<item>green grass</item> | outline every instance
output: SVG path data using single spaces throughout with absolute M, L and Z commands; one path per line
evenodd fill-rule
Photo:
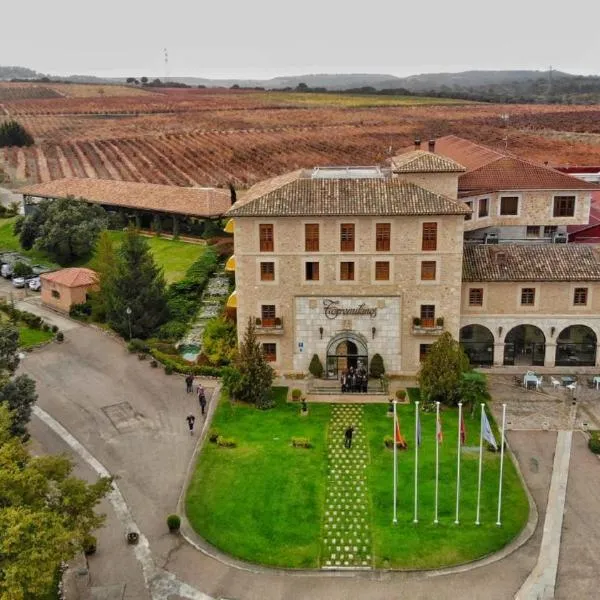
M 148 241 L 154 257 L 158 265 L 163 269 L 168 284 L 182 279 L 190 265 L 197 260 L 204 250 L 203 245 L 178 241 L 157 237 L 148 237 Z M 6 219 L 0 219 L 0 251 L 16 251 L 31 259 L 35 263 L 39 263 L 49 266 L 57 266 L 45 253 L 35 250 L 24 251 L 20 247 L 18 237 L 14 235 L 13 228 L 16 217 Z M 93 267 L 93 257 L 89 257 L 76 261 L 72 266 Z M 117 248 L 123 239 L 123 232 L 111 231 L 110 234 Z
M 19 326 L 20 346 L 23 348 L 28 348 L 43 343 L 52 339 L 54 335 L 53 332 L 34 329 L 24 326 Z
M 222 400 L 215 413 L 213 427 L 225 436 L 235 438 L 239 446 L 234 449 L 224 449 L 206 442 L 187 495 L 187 513 L 193 527 L 212 544 L 231 555 L 256 563 L 290 567 L 318 567 L 326 481 L 326 434 L 330 416 L 330 404 L 310 405 L 308 417 L 299 417 L 299 404 L 285 404 L 285 388 L 275 388 L 277 408 L 264 412 Z M 364 406 L 364 426 L 368 437 L 370 457 L 368 484 L 372 504 L 373 566 L 407 569 L 425 569 L 467 562 L 500 549 L 521 531 L 529 515 L 527 498 L 510 458 L 505 458 L 503 526 L 496 527 L 499 454 L 485 452 L 480 526 L 475 525 L 479 429 L 479 419 L 466 418 L 467 444 L 463 451 L 460 526 L 454 525 L 455 505 L 457 414 L 455 410 L 443 411 L 444 442 L 441 448 L 439 499 L 439 525 L 433 525 L 434 490 L 435 414 L 421 414 L 422 445 L 419 450 L 420 512 L 419 524 L 413 524 L 414 405 L 398 406 L 403 432 L 410 450 L 399 452 L 398 525 L 392 526 L 392 477 L 393 453 L 383 446 L 383 437 L 392 433 L 392 420 L 386 417 L 387 404 Z M 315 446 L 309 450 L 294 449 L 289 445 L 293 436 L 309 437 Z

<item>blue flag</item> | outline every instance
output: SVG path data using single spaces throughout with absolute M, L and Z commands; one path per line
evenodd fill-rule
M 482 433 L 483 437 L 489 444 L 493 446 L 494 450 L 497 450 L 498 446 L 493 433 L 490 426 L 486 413 L 484 408 L 482 415 Z

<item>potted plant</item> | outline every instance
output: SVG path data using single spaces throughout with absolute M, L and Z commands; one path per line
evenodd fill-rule
M 292 399 L 292 400 L 296 402 L 299 401 L 302 395 L 302 391 L 300 389 L 296 388 L 294 388 L 291 393 Z
M 256 317 L 255 320 L 255 325 L 259 327 L 262 325 L 262 321 L 260 317 Z
M 406 397 L 406 390 L 402 389 L 399 389 L 395 391 L 395 396 L 399 402 L 404 402 Z
M 280 317 L 276 317 L 274 322 L 276 327 L 280 327 L 282 325 L 282 321 Z
M 134 531 L 131 531 L 127 533 L 127 542 L 130 544 L 134 545 L 138 543 L 139 539 L 139 533 Z
M 442 317 L 437 317 L 436 322 L 436 326 L 441 327 L 445 326 L 444 325 L 444 318 Z
M 64 340 L 64 335 L 62 331 L 58 331 L 57 335 L 56 333 L 56 338 L 57 342 L 63 342 Z
M 422 326 L 421 325 L 421 318 L 419 317 L 414 317 L 413 320 L 413 326 L 418 327 Z
M 179 516 L 175 514 L 170 514 L 167 518 L 167 524 L 170 532 L 173 533 L 179 531 L 181 523 L 181 520 Z

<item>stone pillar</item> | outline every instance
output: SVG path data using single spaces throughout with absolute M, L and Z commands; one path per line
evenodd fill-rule
M 545 347 L 545 351 L 544 366 L 547 367 L 555 367 L 556 347 L 556 343 L 546 343 Z
M 179 236 L 179 221 L 177 216 L 173 216 L 173 230 L 172 228 L 173 237 L 175 238 Z
M 135 226 L 137 230 L 141 229 L 141 217 L 138 211 L 135 214 Z
M 504 349 L 505 347 L 503 342 L 501 343 L 494 343 L 493 364 L 495 366 L 503 366 L 504 362 Z
M 597 343 L 596 353 L 595 366 L 600 367 L 600 342 L 598 345 Z

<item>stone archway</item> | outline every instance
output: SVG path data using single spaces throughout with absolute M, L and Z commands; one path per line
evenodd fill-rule
M 476 324 L 461 327 L 459 338 L 459 342 L 473 366 L 489 366 L 493 365 L 494 353 L 494 337 L 491 331 L 487 327 Z
M 541 329 L 536 326 L 528 324 L 524 324 L 513 327 L 507 334 L 505 338 L 504 351 L 504 365 L 543 366 L 545 361 L 545 336 Z
M 368 369 L 368 349 L 366 339 L 362 335 L 355 332 L 344 332 L 333 336 L 329 342 L 327 349 L 326 362 L 326 378 L 338 378 L 340 373 L 352 367 L 356 369 L 361 366 Z
M 596 360 L 597 337 L 594 331 L 589 327 L 585 325 L 573 325 L 567 327 L 562 330 L 557 339 L 555 362 L 556 366 L 595 366 Z

